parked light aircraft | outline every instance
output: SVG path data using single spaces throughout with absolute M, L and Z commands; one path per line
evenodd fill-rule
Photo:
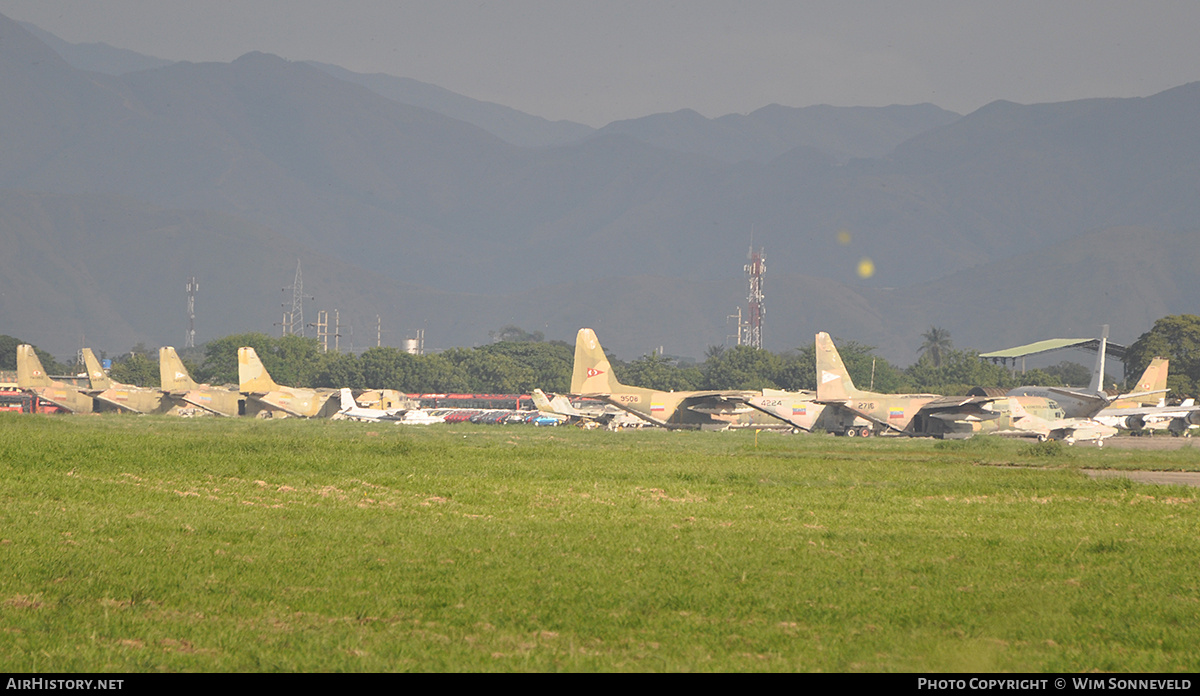
M 359 406 L 349 388 L 341 388 L 340 393 L 340 408 L 333 417 L 337 418 L 364 421 L 399 421 L 403 410 L 370 408 Z
M 1104 324 L 1090 383 L 1086 390 L 1073 389 L 1060 387 L 1020 386 L 1009 391 L 1008 396 L 1034 396 L 1052 399 L 1062 407 L 1068 418 L 1091 418 L 1110 406 L 1133 406 L 1152 396 L 1151 402 L 1158 400 L 1159 396 L 1166 393 L 1167 359 L 1155 358 L 1139 380 L 1137 388 L 1132 392 L 1113 397 L 1104 392 L 1103 379 L 1109 326 Z
M 213 414 L 232 417 L 237 415 L 244 410 L 240 403 L 243 398 L 240 392 L 225 388 L 213 387 L 207 384 L 198 384 L 193 380 L 173 347 L 162 347 L 159 352 L 160 380 L 162 390 L 174 397 Z
M 91 413 L 94 409 L 94 402 L 91 396 L 76 387 L 51 379 L 46 373 L 32 346 L 27 344 L 17 346 L 17 358 L 18 388 L 37 394 L 39 398 L 74 413 Z
M 555 395 L 552 400 L 541 389 L 533 389 L 532 396 L 534 403 L 540 412 L 561 422 L 577 423 L 586 428 L 604 426 L 611 429 L 620 426 L 639 425 L 645 421 L 626 411 L 606 403 L 602 406 L 590 407 L 576 407 L 563 394 Z
M 573 395 L 600 399 L 631 413 L 654 425 L 675 429 L 722 429 L 733 427 L 784 427 L 783 423 L 774 418 L 769 418 L 769 423 L 753 417 L 759 412 L 746 404 L 747 400 L 757 395 L 754 391 L 736 390 L 693 391 L 668 392 L 620 384 L 594 332 L 589 328 L 582 328 L 577 334 L 571 390 Z
M 270 376 L 252 347 L 241 347 L 238 351 L 239 373 L 239 390 L 257 403 L 275 412 L 300 417 L 330 416 L 337 410 L 331 402 L 329 391 L 287 387 L 276 384 Z
M 96 401 L 121 411 L 142 414 L 156 414 L 179 413 L 181 408 L 188 408 L 185 402 L 160 389 L 146 388 L 118 383 L 110 378 L 103 368 L 91 349 L 85 347 L 82 352 L 91 390 L 91 394 Z
M 974 421 L 991 419 L 997 417 L 981 407 L 994 398 L 977 396 L 949 397 L 932 394 L 884 394 L 856 389 L 829 334 L 822 331 L 816 335 L 816 370 L 818 382 L 815 403 L 831 408 L 831 413 L 821 415 L 828 419 L 826 429 L 849 436 L 868 436 L 873 433 L 892 432 L 913 435 L 935 434 L 942 431 L 934 421 Z M 860 425 L 860 418 L 872 423 L 874 428 Z
M 1117 429 L 1090 418 L 1046 418 L 1030 413 L 1023 406 L 1022 399 L 1037 399 L 1041 397 L 1009 397 L 1006 404 L 1012 416 L 1008 427 L 996 430 L 997 435 L 1035 436 L 1040 440 L 1061 440 L 1072 446 L 1077 441 L 1094 441 L 1098 447 L 1103 445 L 1103 440 L 1117 433 Z

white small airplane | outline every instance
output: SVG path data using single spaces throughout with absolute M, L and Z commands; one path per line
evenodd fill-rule
M 362 407 L 358 405 L 349 388 L 341 388 L 340 393 L 341 408 L 334 417 L 340 419 L 379 422 L 390 422 L 406 425 L 425 425 L 445 422 L 442 416 L 436 416 L 423 409 L 382 409 Z
M 340 393 L 340 401 L 341 407 L 334 417 L 340 419 L 344 419 L 364 421 L 399 421 L 402 411 L 393 409 L 378 409 L 359 406 L 353 397 L 350 388 L 341 388 Z

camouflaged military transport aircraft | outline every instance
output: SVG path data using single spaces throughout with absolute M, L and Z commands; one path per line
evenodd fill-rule
M 257 410 L 264 415 L 273 415 L 277 412 L 288 415 L 300 417 L 329 417 L 338 411 L 337 404 L 330 399 L 333 391 L 286 387 L 276 384 L 267 372 L 253 347 L 241 347 L 238 351 L 239 375 L 239 390 L 261 407 Z M 248 402 L 247 409 L 248 415 L 253 410 Z
M 163 391 L 194 406 L 219 416 L 235 417 L 244 411 L 244 406 L 239 403 L 244 399 L 240 392 L 230 389 L 214 387 L 207 384 L 198 384 L 193 380 L 173 347 L 163 347 L 159 349 L 160 380 Z
M 873 422 L 861 417 L 855 417 L 847 423 L 838 410 L 816 402 L 816 391 L 791 391 L 764 389 L 761 394 L 747 400 L 748 405 L 781 420 L 795 428 L 807 432 L 820 430 L 842 434 L 869 436 L 873 429 Z
M 143 414 L 158 414 L 179 413 L 180 409 L 188 409 L 186 402 L 175 398 L 159 389 L 126 385 L 113 381 L 105 371 L 91 349 L 85 347 L 82 352 L 92 394 L 98 405 L 103 404 L 121 411 Z
M 913 435 L 935 434 L 942 429 L 930 419 L 952 422 L 992 419 L 998 417 L 981 407 L 993 401 L 995 397 L 977 396 L 949 397 L 932 394 L 884 394 L 856 389 L 828 333 L 822 332 L 816 335 L 816 353 L 817 395 L 814 403 L 828 407 L 833 412 L 827 416 L 827 430 L 850 437 L 864 437 L 885 432 Z M 859 425 L 858 419 L 864 419 L 873 425 L 869 426 Z
M 27 344 L 17 346 L 18 387 L 36 394 L 40 398 L 68 411 L 76 413 L 91 413 L 94 409 L 94 401 L 92 397 L 76 387 L 51 379 L 46 373 L 32 346 Z
M 631 413 L 652 424 L 671 429 L 724 429 L 732 427 L 768 427 L 781 428 L 787 425 L 752 408 L 745 402 L 759 392 L 740 390 L 689 391 L 671 392 L 624 385 L 619 382 L 594 332 L 588 328 L 582 328 L 577 334 L 571 390 L 572 395 L 600 399 Z

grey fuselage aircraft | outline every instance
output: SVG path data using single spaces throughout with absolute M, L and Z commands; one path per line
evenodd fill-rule
M 1168 360 L 1161 358 L 1155 358 L 1139 380 L 1134 391 L 1114 397 L 1107 394 L 1103 387 L 1108 331 L 1106 324 L 1102 329 L 1102 333 L 1090 383 L 1086 390 L 1061 387 L 1023 386 L 1013 388 L 1008 392 L 1008 396 L 1034 396 L 1052 399 L 1060 405 L 1068 418 L 1092 418 L 1108 408 L 1122 408 L 1140 405 L 1147 399 L 1154 403 L 1167 392 L 1166 384 Z

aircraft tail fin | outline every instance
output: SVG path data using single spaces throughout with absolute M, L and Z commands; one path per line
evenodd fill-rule
M 538 389 L 534 389 L 532 393 L 532 399 L 539 412 L 553 414 L 554 411 L 550 401 L 542 390 Z
M 351 391 L 349 388 L 343 387 L 340 391 L 340 411 L 346 411 L 358 405 L 353 396 Z
M 1099 348 L 1097 358 L 1093 370 L 1091 381 L 1089 385 L 1089 391 L 1091 394 L 1104 395 L 1104 387 L 1103 383 L 1107 342 L 1109 331 L 1109 325 L 1103 325 L 1100 340 Z
M 239 390 L 243 392 L 265 392 L 278 390 L 278 386 L 272 379 L 259 358 L 254 348 L 250 347 L 239 347 L 238 352 L 239 384 Z
M 188 391 L 196 389 L 200 386 L 192 379 L 186 367 L 173 347 L 168 347 L 159 348 L 160 356 L 159 362 L 160 368 L 160 378 L 161 388 L 165 391 Z
M 17 346 L 17 360 L 18 386 L 23 389 L 53 386 L 53 382 L 45 372 L 44 368 L 33 347 L 27 344 Z
M 90 386 L 93 389 L 106 390 L 112 388 L 113 384 L 111 380 L 90 348 L 83 348 L 82 352 Z
M 571 389 L 572 394 L 610 394 L 621 390 L 622 386 L 618 381 L 606 356 L 593 330 L 589 328 L 579 329 L 576 341 Z
M 1169 362 L 1169 358 L 1154 357 L 1135 384 L 1132 390 L 1121 394 L 1107 404 L 1106 408 L 1135 408 L 1141 406 L 1166 406 L 1167 382 Z
M 852 381 L 829 334 L 823 332 L 816 334 L 816 344 L 817 401 L 842 401 L 852 399 L 858 391 Z
M 563 416 L 579 416 L 578 412 L 563 395 L 557 395 L 552 399 L 548 398 L 546 394 L 539 389 L 535 389 L 532 393 L 533 400 L 539 411 L 548 415 Z
M 562 414 L 575 416 L 582 415 L 570 402 L 564 395 L 558 394 L 549 402 L 552 409 L 557 413 Z

